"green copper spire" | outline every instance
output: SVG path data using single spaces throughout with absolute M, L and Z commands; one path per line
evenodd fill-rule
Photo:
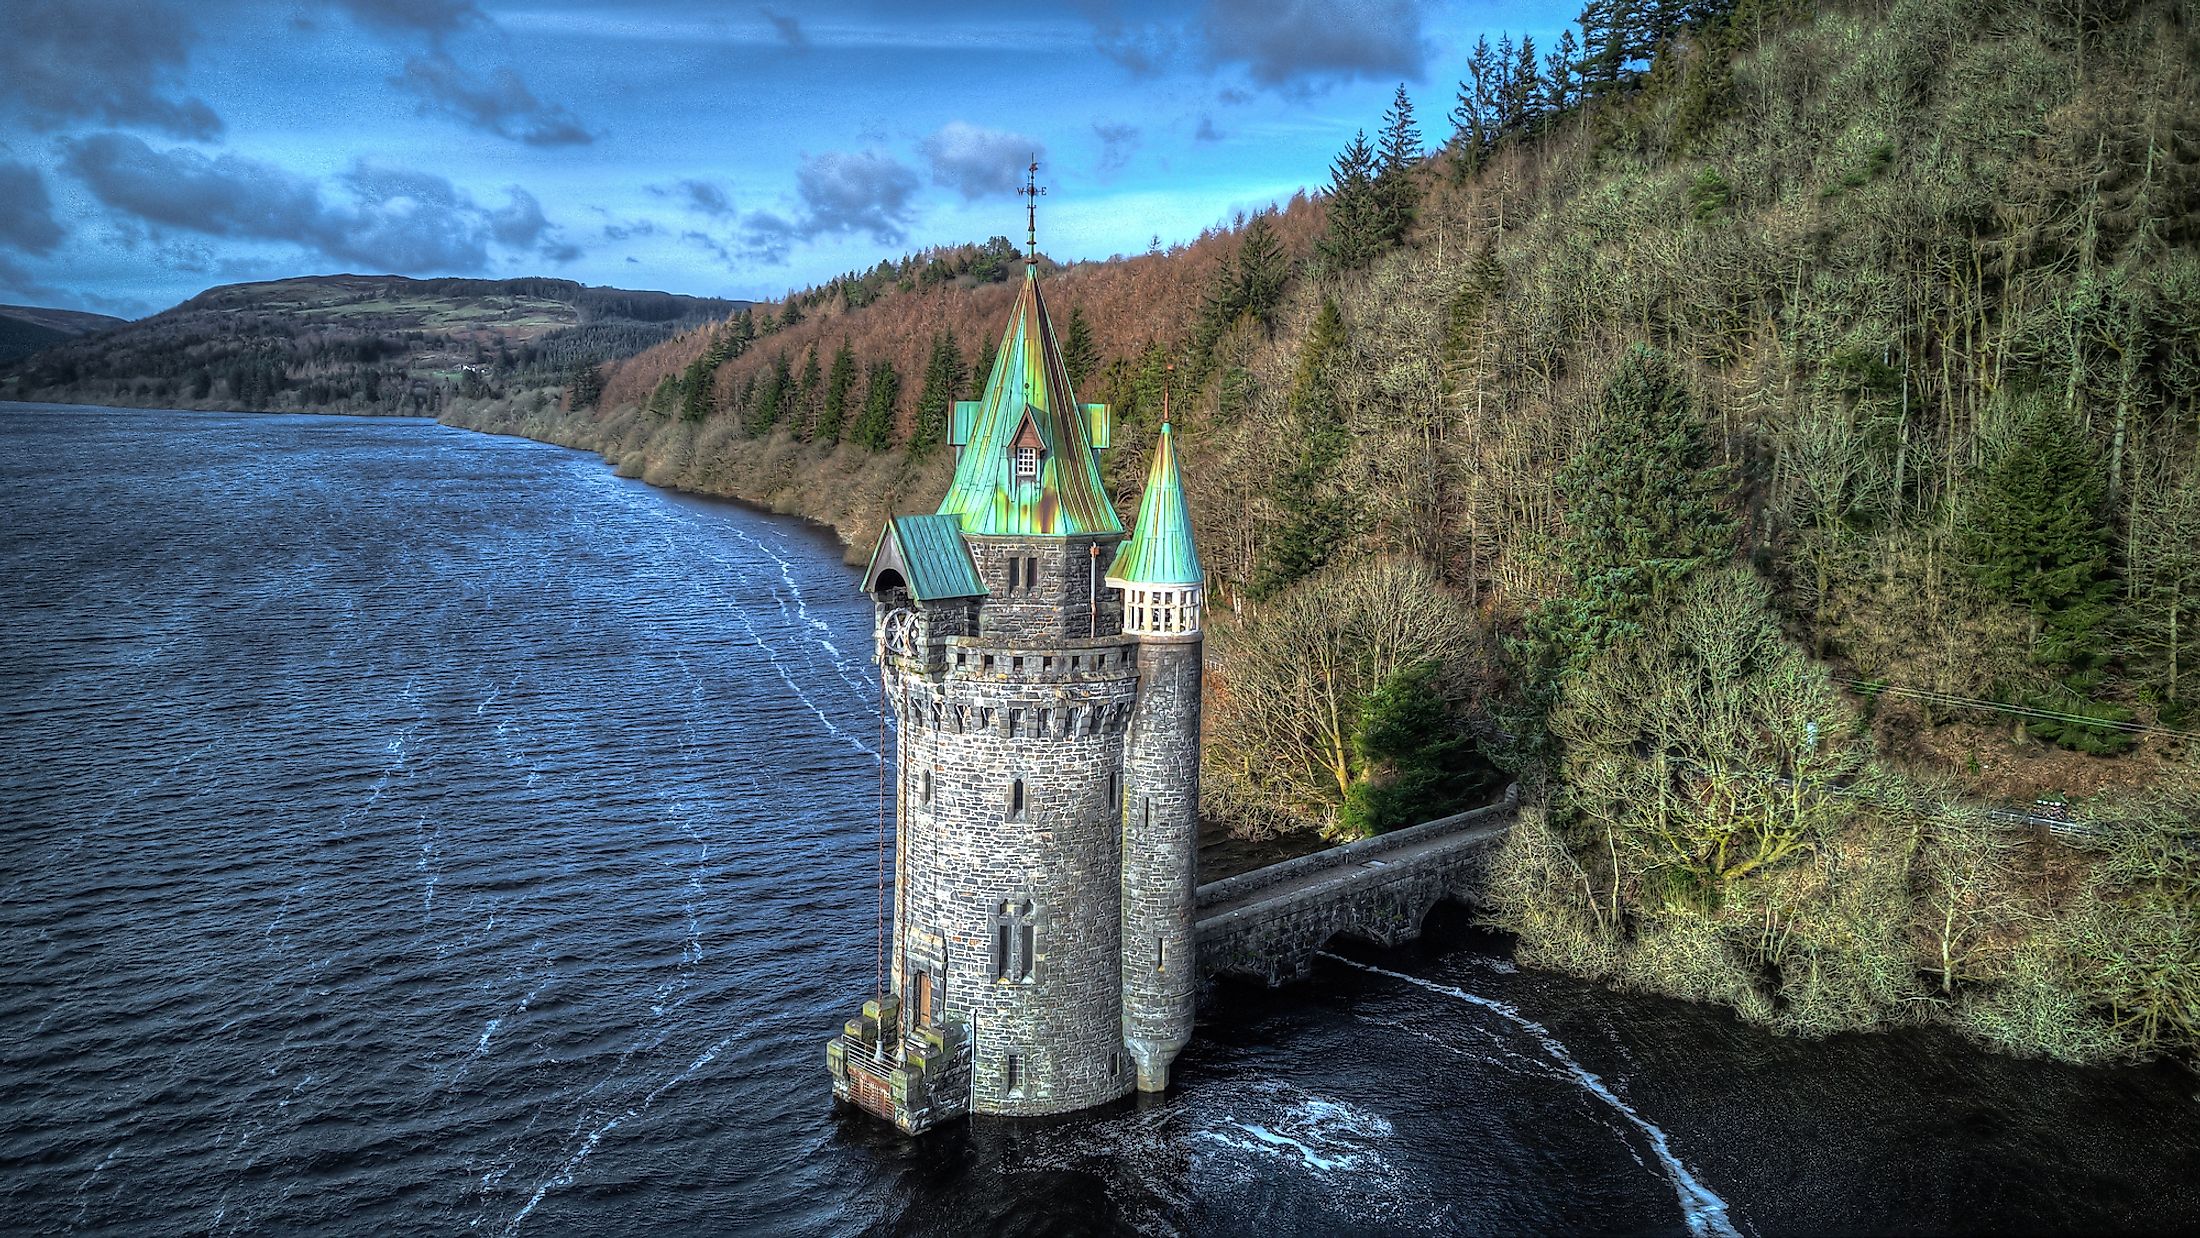
M 955 442 L 965 444 L 938 514 L 958 517 L 964 533 L 976 535 L 1071 535 L 1119 532 L 1123 529 L 1102 483 L 1095 456 L 1092 419 L 1104 425 L 1105 407 L 1077 404 L 1040 291 L 1036 265 L 1031 262 L 981 399 L 957 408 Z
M 1166 422 L 1161 430 L 1132 536 L 1122 545 L 1106 578 L 1111 585 L 1134 584 L 1161 585 L 1201 585 L 1205 577 L 1198 558 L 1174 450 L 1172 428 Z

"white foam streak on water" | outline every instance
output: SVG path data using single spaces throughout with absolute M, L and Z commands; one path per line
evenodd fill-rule
M 1544 1025 L 1523 1015 L 1508 1003 L 1476 995 L 1457 988 L 1323 952 L 1322 957 L 1362 971 L 1398 980 L 1488 1010 L 1532 1035 L 1544 1049 L 1581 1087 L 1608 1105 L 1646 1138 L 1677 1193 L 1687 1227 L 1700 1238 L 1739 1238 L 1739 1231 L 1730 1223 L 1728 1204 L 1696 1179 L 1692 1171 L 1672 1153 L 1666 1132 L 1646 1119 L 1613 1092 L 1598 1075 L 1581 1065 Z
M 649 1091 L 639 1103 L 590 1132 L 581 1145 L 555 1176 L 539 1184 L 529 1200 L 510 1221 L 503 1231 L 507 1236 L 515 1233 L 547 1195 L 572 1184 L 575 1172 L 605 1137 L 624 1123 L 647 1112 L 665 1092 L 684 1082 L 718 1057 L 735 1039 L 728 1035 L 707 1048 L 684 1068 Z

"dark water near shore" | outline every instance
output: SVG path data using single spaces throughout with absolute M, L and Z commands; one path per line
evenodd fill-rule
M 1998 1059 L 1927 1033 L 1806 1044 L 1763 1036 L 1722 1013 L 1513 970 L 1501 943 L 1442 913 L 1418 946 L 1388 954 L 1341 946 L 1309 985 L 1219 992 L 1166 1097 L 1048 1123 L 969 1123 L 915 1143 L 832 1110 L 821 1046 L 872 983 L 878 725 L 866 606 L 831 541 L 799 523 L 645 489 L 579 453 L 411 422 L 6 406 L 0 416 L 0 1231 L 172 1233 L 1207 1232 L 2152 1232 L 2200 1226 L 2200 1113 L 2190 1077 L 2170 1070 L 2081 1070 Z

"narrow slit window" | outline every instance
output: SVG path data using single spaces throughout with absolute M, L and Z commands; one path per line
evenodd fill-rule
M 1121 772 L 1110 772 L 1109 803 L 1111 809 L 1120 807 Z
M 1037 582 L 1037 561 L 1036 556 L 1026 556 L 1025 561 L 1025 579 L 1027 588 L 1035 587 Z
M 1021 1089 L 1020 1055 L 1008 1054 L 1005 1059 L 1003 1071 L 1004 1089 L 1011 1094 L 1018 1094 Z
M 1012 963 L 1010 954 L 1011 934 L 1011 924 L 1004 905 L 1003 914 L 996 920 L 995 929 L 994 969 L 997 979 L 1005 980 L 1011 978 L 1011 967 Z
M 1166 968 L 1166 939 L 1156 938 L 1155 968 L 1156 972 L 1164 972 Z
M 1021 563 L 1020 559 L 1012 556 L 1008 559 L 1007 588 L 1012 591 L 1018 588 Z
M 1010 800 L 1010 813 L 1012 819 L 1020 819 L 1024 815 L 1026 807 L 1026 791 L 1024 782 L 1021 778 L 1012 780 Z
M 1026 904 L 1026 911 L 1019 926 L 1020 932 L 1019 968 L 1017 979 L 1027 981 L 1032 979 L 1035 956 L 1035 927 L 1029 912 L 1029 904 Z
M 921 802 L 929 805 L 932 795 L 932 773 L 928 770 L 923 772 L 921 779 Z

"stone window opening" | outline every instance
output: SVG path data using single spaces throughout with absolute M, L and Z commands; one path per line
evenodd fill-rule
M 1012 780 L 1010 799 L 1010 820 L 1022 820 L 1026 810 L 1026 789 L 1024 781 L 1020 778 Z
M 1122 1055 L 1119 1051 L 1110 1055 L 1108 1068 L 1110 1079 L 1119 1079 L 1122 1072 Z
M 921 803 L 928 805 L 931 801 L 932 795 L 932 776 L 931 771 L 927 770 L 922 773 L 921 780 Z
M 1111 809 L 1120 807 L 1121 776 L 1120 771 L 1111 772 L 1109 788 L 1109 805 Z
M 994 920 L 994 968 L 997 982 L 1024 982 L 1032 980 L 1035 961 L 1035 905 L 1029 898 L 1021 901 L 1006 901 L 999 904 Z
M 1027 556 L 1024 561 L 1025 567 L 1025 580 L 1027 589 L 1036 587 L 1038 573 L 1036 556 Z
M 1007 562 L 1007 589 L 1014 592 L 1018 587 L 1021 561 L 1012 555 Z
M 1010 1053 L 1005 1059 L 1003 1070 L 1004 1089 L 1011 1097 L 1022 1097 L 1021 1063 L 1020 1055 Z
M 1155 969 L 1157 973 L 1166 972 L 1167 961 L 1166 940 L 1161 938 L 1156 938 Z
M 1007 716 L 1007 732 L 1010 737 L 1018 735 L 1022 729 L 1023 710 L 1019 709 L 1009 709 Z

